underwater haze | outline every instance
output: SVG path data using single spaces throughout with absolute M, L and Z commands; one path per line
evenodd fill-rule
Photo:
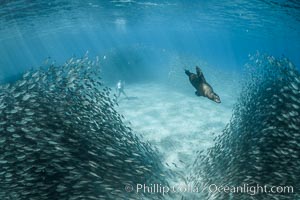
M 1 0 L 0 5 L 0 199 L 8 200 L 47 199 L 131 199 L 236 200 L 253 199 L 257 200 L 280 199 L 295 200 L 300 198 L 300 36 L 300 3 L 296 0 L 189 0 L 55 0 L 51 1 L 35 0 Z M 258 186 L 265 187 L 265 191 L 259 191 Z
M 207 62 L 213 66 L 235 70 L 240 70 L 247 60 L 248 54 L 253 54 L 257 50 L 277 56 L 285 55 L 298 66 L 300 62 L 298 54 L 300 48 L 299 35 L 299 4 L 295 1 L 133 1 L 129 0 L 111 1 L 62 1 L 1 1 L 0 17 L 1 71 L 2 78 L 13 76 L 30 68 L 38 66 L 48 57 L 61 64 L 74 55 L 80 57 L 88 50 L 91 56 L 99 55 L 107 58 L 103 63 L 125 71 L 123 76 L 130 81 L 141 80 L 135 75 L 142 71 L 145 77 L 155 78 L 166 71 L 168 59 L 176 54 L 192 55 Z

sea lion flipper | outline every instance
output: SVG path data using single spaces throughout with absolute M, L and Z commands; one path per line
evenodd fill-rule
M 206 82 L 206 81 L 203 74 L 201 70 L 197 65 L 196 67 L 196 71 L 197 75 L 201 82 Z
M 185 73 L 188 77 L 189 75 L 190 77 L 191 73 L 189 70 L 185 69 Z
M 202 73 L 201 69 L 197 66 L 196 67 L 196 72 L 199 77 L 200 75 L 201 77 Z

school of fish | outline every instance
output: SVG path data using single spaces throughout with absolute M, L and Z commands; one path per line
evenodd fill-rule
M 104 86 L 99 77 L 100 72 L 99 59 L 92 61 L 86 56 L 80 59 L 71 58 L 62 66 L 52 65 L 24 73 L 21 79 L 13 83 L 0 86 L 0 200 L 36 200 L 51 199 L 67 200 L 133 199 L 148 199 L 147 194 L 152 199 L 164 199 L 160 194 L 154 195 L 143 193 L 137 194 L 133 191 L 126 191 L 125 187 L 130 184 L 133 188 L 137 183 L 146 184 L 158 183 L 168 185 L 166 179 L 167 175 L 166 170 L 160 159 L 158 152 L 147 142 L 142 140 L 133 133 L 130 127 L 124 125 L 122 116 L 114 110 L 115 102 L 111 95 L 110 88 Z
M 227 199 L 236 200 L 267 200 L 271 199 L 278 200 L 293 200 L 300 199 L 300 82 L 300 76 L 299 72 L 293 64 L 286 58 L 277 58 L 267 55 L 263 55 L 258 52 L 254 55 L 250 57 L 250 61 L 246 65 L 246 74 L 242 91 L 233 111 L 232 118 L 221 134 L 215 138 L 215 145 L 206 152 L 200 152 L 194 162 L 192 168 L 193 170 L 188 180 L 203 189 L 205 199 L 214 200 L 223 200 Z M 257 190 L 258 192 L 254 194 L 240 188 L 239 192 L 232 187 L 247 187 L 266 186 L 267 190 Z M 220 187 L 229 186 L 230 192 L 217 192 L 208 188 L 213 184 Z M 283 192 L 283 187 L 291 187 L 286 189 Z M 280 187 L 277 192 L 276 187 Z

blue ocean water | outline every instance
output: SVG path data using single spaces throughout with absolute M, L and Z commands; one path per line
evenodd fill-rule
M 73 0 L 0 0 L 0 184 L 0 199 L 168 199 L 250 199 L 248 194 L 211 193 L 203 187 L 212 184 L 240 186 L 240 184 L 278 186 L 289 185 L 295 188 L 295 196 L 269 193 L 259 194 L 252 199 L 299 199 L 300 161 L 299 119 L 300 107 L 300 56 L 300 3 L 296 0 L 222 0 L 91 0 L 87 1 Z M 185 185 L 199 186 L 201 193 L 193 194 L 181 192 L 164 196 L 160 193 L 143 192 L 140 198 L 133 192 L 137 183 L 150 185 L 160 183 L 164 186 Z M 212 89 L 204 98 L 190 83 L 187 69 L 194 73 L 196 64 L 200 67 Z M 125 92 L 117 96 L 120 89 L 115 87 L 118 80 L 122 80 Z M 221 102 L 212 98 L 211 94 L 220 96 Z
M 276 56 L 287 56 L 298 68 L 300 64 L 299 54 L 300 48 L 299 36 L 300 32 L 300 5 L 298 1 L 266 1 L 262 0 L 248 1 L 191 1 L 185 0 L 163 1 L 148 0 L 74 1 L 59 0 L 51 1 L 30 1 L 22 0 L 6 1 L 0 3 L 0 72 L 2 80 L 12 79 L 21 72 L 41 65 L 48 57 L 52 62 L 63 63 L 72 56 L 82 57 L 88 50 L 90 57 L 100 56 L 103 60 L 102 65 L 107 67 L 107 78 L 113 82 L 120 78 L 133 82 L 141 79 L 164 77 L 169 70 L 168 64 L 174 55 L 194 56 L 218 68 L 232 70 L 241 71 L 248 58 L 248 54 L 253 54 L 257 51 Z M 139 77 L 138 74 L 143 74 L 143 78 Z

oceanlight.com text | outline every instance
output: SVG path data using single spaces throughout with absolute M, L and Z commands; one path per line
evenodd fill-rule
M 258 184 L 254 185 L 243 184 L 242 186 L 229 186 L 227 185 L 223 186 L 219 186 L 215 184 L 212 184 L 208 186 L 208 191 L 211 193 L 245 193 L 251 195 L 255 195 L 261 193 L 265 193 L 282 194 L 286 194 L 295 192 L 293 186 L 268 186 L 266 185 L 262 186 Z

